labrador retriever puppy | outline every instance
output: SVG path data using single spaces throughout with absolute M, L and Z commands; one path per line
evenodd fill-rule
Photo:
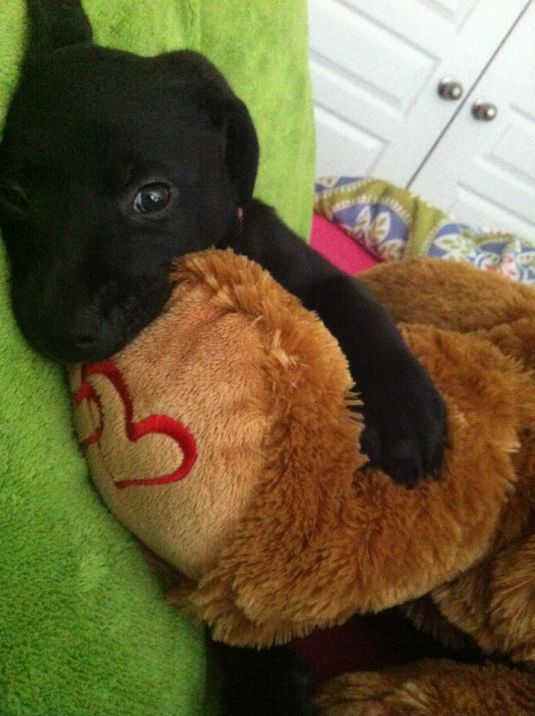
M 172 288 L 168 278 L 171 262 L 181 255 L 211 247 L 230 247 L 260 263 L 307 307 L 316 311 L 341 344 L 362 397 L 366 427 L 361 443 L 371 462 L 383 468 L 394 480 L 409 486 L 421 475 L 434 475 L 441 463 L 445 441 L 445 412 L 443 402 L 422 366 L 407 349 L 392 319 L 359 282 L 341 273 L 313 251 L 280 220 L 273 209 L 252 198 L 259 156 L 256 132 L 248 110 L 210 61 L 192 51 L 178 51 L 148 58 L 93 45 L 91 27 L 79 0 L 27 0 L 31 30 L 20 79 L 8 112 L 0 152 L 0 226 L 10 262 L 12 304 L 19 327 L 30 344 L 43 355 L 62 363 L 100 361 L 117 352 L 162 311 Z M 312 713 L 309 698 L 312 680 L 286 653 L 275 650 L 264 654 L 223 648 L 228 714 L 303 715 Z
M 161 312 L 172 289 L 167 275 L 174 258 L 210 247 L 230 247 L 258 262 L 309 308 L 315 310 L 340 342 L 361 395 L 366 426 L 361 445 L 371 461 L 397 481 L 409 486 L 421 475 L 434 475 L 440 466 L 446 440 L 444 403 L 421 365 L 408 350 L 390 316 L 358 281 L 339 272 L 282 223 L 273 209 L 252 198 L 259 153 L 256 131 L 247 109 L 215 67 L 201 55 L 191 51 L 177 51 L 150 58 L 93 45 L 91 26 L 79 0 L 27 0 L 31 30 L 19 84 L 8 112 L 0 152 L 0 225 L 10 261 L 12 306 L 19 327 L 31 345 L 47 357 L 63 363 L 104 360 L 120 349 Z

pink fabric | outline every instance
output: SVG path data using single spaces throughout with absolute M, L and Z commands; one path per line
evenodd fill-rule
M 378 263 L 378 259 L 352 239 L 340 227 L 318 214 L 314 214 L 313 218 L 310 242 L 311 246 L 320 253 L 338 268 L 350 274 L 355 274 Z
M 355 616 L 343 625 L 315 631 L 307 637 L 292 640 L 290 646 L 298 660 L 304 666 L 321 682 L 344 673 L 375 670 L 415 661 L 427 657 L 450 656 L 421 631 L 417 631 L 415 627 L 395 610 L 390 610 L 376 615 Z

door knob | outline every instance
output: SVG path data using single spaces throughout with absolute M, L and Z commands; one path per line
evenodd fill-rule
M 472 106 L 472 114 L 474 118 L 480 121 L 490 121 L 494 120 L 498 113 L 498 110 L 495 104 L 480 101 L 476 101 Z
M 445 100 L 457 100 L 462 97 L 464 90 L 463 85 L 450 77 L 445 77 L 438 83 L 437 91 L 440 97 Z

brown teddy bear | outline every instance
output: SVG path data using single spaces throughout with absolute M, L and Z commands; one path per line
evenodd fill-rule
M 235 645 L 271 645 L 346 621 L 353 615 L 400 605 L 419 627 L 454 649 L 474 645 L 494 661 L 477 665 L 445 660 L 426 660 L 387 670 L 346 674 L 323 685 L 316 700 L 321 713 L 330 716 L 350 714 L 455 716 L 474 714 L 535 714 L 535 469 L 535 291 L 467 266 L 423 258 L 378 266 L 360 277 L 399 320 L 405 339 L 432 376 L 447 404 L 449 441 L 440 480 L 421 480 L 412 491 L 397 485 L 380 471 L 369 468 L 358 447 L 362 423 L 345 358 L 324 325 L 257 265 L 233 253 L 213 250 L 184 258 L 176 267 L 174 293 L 164 313 L 111 361 L 71 369 L 77 426 L 96 485 L 113 513 L 155 553 L 186 575 L 172 599 L 211 626 L 214 637 Z

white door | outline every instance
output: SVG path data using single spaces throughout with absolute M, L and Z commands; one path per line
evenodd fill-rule
M 451 76 L 469 91 L 526 4 L 528 0 L 309 0 L 310 52 L 317 132 L 317 174 L 375 175 L 403 186 L 408 183 L 459 106 L 459 101 L 446 101 L 437 95 L 437 85 L 444 76 Z
M 460 111 L 412 182 L 410 188 L 446 210 L 459 220 L 468 223 L 507 229 L 527 238 L 535 237 L 535 2 L 532 2 L 477 85 L 467 98 Z M 487 104 L 487 110 L 495 107 L 497 111 L 495 118 L 489 121 L 475 119 L 471 110 L 477 102 Z

